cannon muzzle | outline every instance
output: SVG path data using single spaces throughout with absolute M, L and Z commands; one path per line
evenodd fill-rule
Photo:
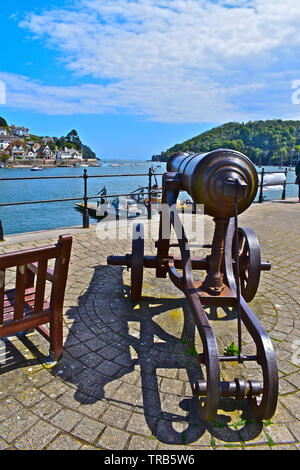
M 179 173 L 180 175 L 182 189 L 188 193 L 196 204 L 203 204 L 205 213 L 214 217 L 228 218 L 234 216 L 234 202 L 237 201 L 237 210 L 238 214 L 243 212 L 250 206 L 254 199 L 258 188 L 258 178 L 256 170 L 250 159 L 243 154 L 234 150 L 224 149 L 220 149 L 210 152 L 190 155 L 186 153 L 180 152 L 173 154 L 169 159 L 167 165 L 167 171 Z

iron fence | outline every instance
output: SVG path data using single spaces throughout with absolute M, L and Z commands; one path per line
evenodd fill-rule
M 151 219 L 152 215 L 151 204 L 151 198 L 153 193 L 152 182 L 154 177 L 163 175 L 163 173 L 155 173 L 153 169 L 150 166 L 148 173 L 126 174 L 114 174 L 88 175 L 86 168 L 82 175 L 69 175 L 22 177 L 16 177 L 0 178 L 0 181 L 44 180 L 53 179 L 83 179 L 83 194 L 77 197 L 43 200 L 24 201 L 14 202 L 0 203 L 0 207 L 15 206 L 33 204 L 53 203 L 62 202 L 66 202 L 83 200 L 83 219 L 82 224 L 83 228 L 89 228 L 89 220 L 88 201 L 101 198 L 99 195 L 88 196 L 88 179 L 93 178 L 107 178 L 130 177 L 148 177 L 148 182 L 146 194 L 148 195 L 148 201 L 146 205 L 147 209 L 147 218 Z M 265 176 L 269 174 L 285 173 L 285 179 L 283 186 L 281 199 L 284 200 L 286 196 L 286 184 L 293 184 L 286 181 L 288 169 L 286 167 L 284 171 L 269 172 L 262 168 L 262 171 L 257 173 L 261 175 L 260 177 L 258 203 L 262 203 L 264 199 L 263 193 Z M 130 193 L 126 193 L 122 194 L 106 194 L 102 196 L 108 199 L 120 197 L 125 197 L 130 195 Z M 0 218 L 0 241 L 4 240 L 3 226 Z
M 93 178 L 106 178 L 129 177 L 148 177 L 148 183 L 146 193 L 148 196 L 148 201 L 146 205 L 147 209 L 147 216 L 150 220 L 152 216 L 151 205 L 151 199 L 153 192 L 152 183 L 154 177 L 164 175 L 161 173 L 156 173 L 150 166 L 148 173 L 124 174 L 112 174 L 92 175 L 88 175 L 86 168 L 82 175 L 67 175 L 24 177 L 14 177 L 0 178 L 0 181 L 44 180 L 55 179 L 83 179 L 83 194 L 77 197 L 42 200 L 23 201 L 15 202 L 0 203 L 0 207 L 15 206 L 34 204 L 65 202 L 76 201 L 83 200 L 83 220 L 82 224 L 83 228 L 89 228 L 89 220 L 88 201 L 101 198 L 100 194 L 91 196 L 88 195 L 88 179 Z M 122 194 L 106 194 L 102 196 L 108 199 L 128 196 L 132 193 L 126 193 Z M 0 241 L 4 241 L 4 233 L 1 218 L 0 221 Z

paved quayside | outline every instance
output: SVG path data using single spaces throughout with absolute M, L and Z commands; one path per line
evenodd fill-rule
M 8 236 L 0 245 L 0 253 L 55 243 L 59 233 L 73 233 L 74 239 L 64 310 L 64 356 L 54 368 L 46 369 L 38 359 L 34 345 L 47 355 L 48 345 L 42 337 L 31 332 L 26 342 L 12 337 L 2 342 L 0 361 L 0 449 L 143 449 L 150 450 L 177 449 L 199 450 L 238 449 L 300 449 L 300 206 L 295 199 L 254 204 L 239 219 L 239 225 L 253 228 L 260 241 L 263 260 L 271 261 L 272 271 L 262 273 L 258 294 L 251 303 L 251 307 L 269 333 L 276 352 L 280 376 L 280 396 L 276 414 L 270 422 L 258 423 L 252 418 L 248 409 L 228 399 L 223 401 L 215 423 L 201 421 L 192 396 L 191 385 L 195 379 L 202 377 L 202 371 L 194 352 L 203 350 L 184 297 L 168 279 L 155 279 L 153 270 L 145 270 L 142 300 L 138 303 L 131 302 L 129 296 L 130 272 L 119 267 L 106 266 L 106 256 L 113 254 L 125 254 L 131 252 L 131 239 L 100 241 L 96 236 L 95 225 L 89 229 L 71 228 L 63 230 Z M 233 312 L 211 308 L 206 310 L 217 337 L 220 354 L 231 341 L 237 341 L 236 317 Z M 243 366 L 228 363 L 222 365 L 222 378 L 227 381 L 243 375 L 247 378 L 259 378 L 255 363 L 247 363 Z M 205 243 L 211 243 L 213 223 L 210 218 L 205 218 Z M 145 244 L 145 254 L 155 254 L 154 241 L 149 239 Z M 246 347 L 251 348 L 249 335 L 246 331 L 242 337 Z

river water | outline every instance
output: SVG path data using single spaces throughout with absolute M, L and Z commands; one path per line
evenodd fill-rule
M 14 168 L 10 169 L 0 168 L 0 202 L 2 203 L 69 198 L 83 198 L 83 178 L 38 179 L 11 181 L 1 180 L 3 178 L 58 176 L 78 176 L 83 175 L 84 168 L 50 168 L 35 172 L 27 168 Z M 72 226 L 82 224 L 82 213 L 75 209 L 75 203 L 81 201 L 61 202 L 0 207 L 0 219 L 2 223 L 4 234 L 12 234 Z M 165 163 L 141 162 L 130 161 L 118 166 L 110 166 L 104 163 L 103 167 L 88 167 L 86 173 L 90 176 L 102 174 L 103 178 L 88 178 L 88 196 L 95 196 L 105 185 L 107 189 L 107 194 L 120 194 L 129 193 L 139 187 L 148 185 L 148 177 L 143 175 L 147 174 L 150 166 L 154 167 L 156 173 L 163 173 L 165 169 Z M 286 197 L 297 196 L 297 186 L 293 184 L 286 184 Z M 265 199 L 274 199 L 281 198 L 281 191 L 271 191 L 265 193 Z M 295 177 L 294 171 L 288 171 L 287 182 L 294 183 Z M 285 171 L 277 167 L 265 167 L 265 171 Z M 107 175 L 120 175 L 120 174 L 129 176 L 117 177 L 112 177 Z M 182 193 L 181 199 L 185 199 L 189 195 Z M 161 184 L 161 176 L 157 176 L 158 184 Z M 132 174 L 137 174 L 142 176 L 130 176 Z

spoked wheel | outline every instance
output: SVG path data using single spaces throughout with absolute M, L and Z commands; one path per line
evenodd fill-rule
M 142 294 L 143 275 L 144 259 L 144 228 L 142 223 L 138 223 L 133 226 L 132 252 L 131 259 L 131 300 L 136 301 L 140 299 Z
M 246 302 L 250 302 L 256 294 L 259 285 L 261 269 L 261 255 L 259 243 L 255 232 L 249 228 L 238 228 L 238 244 L 239 266 L 239 276 L 240 280 L 241 294 L 246 301 Z M 233 261 L 235 258 L 235 253 L 234 238 L 233 241 Z

